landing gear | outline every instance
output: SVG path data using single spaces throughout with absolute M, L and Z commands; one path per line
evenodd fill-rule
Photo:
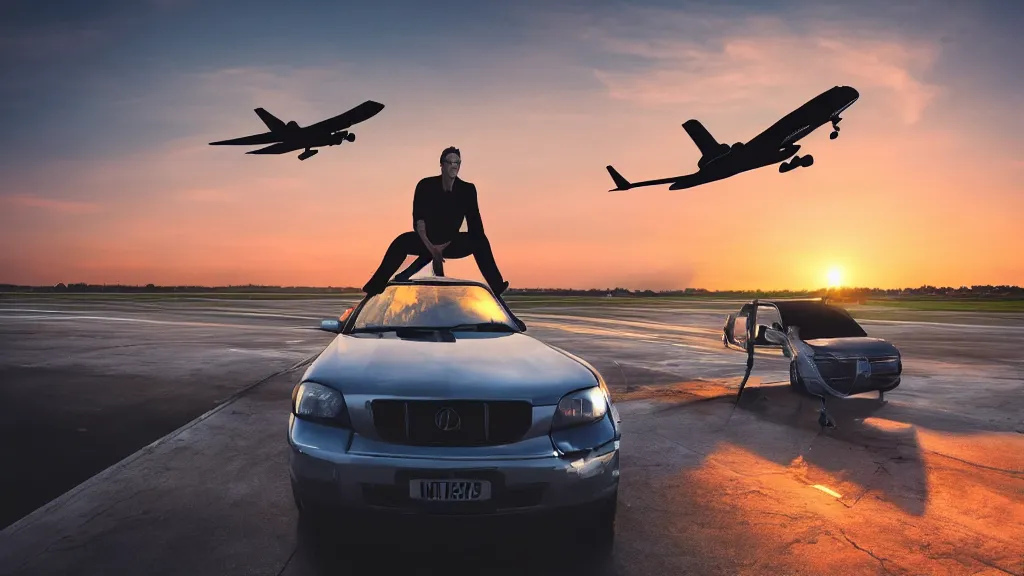
M 820 397 L 821 402 L 821 406 L 820 413 L 818 421 L 820 426 L 823 428 L 835 428 L 835 423 L 829 416 L 827 412 L 826 402 L 824 396 Z
M 785 173 L 799 167 L 809 167 L 813 165 L 814 159 L 812 155 L 801 156 L 796 154 L 789 162 L 783 162 L 779 167 L 779 173 Z
M 838 124 L 841 118 L 837 118 L 832 120 L 833 131 L 831 132 L 829 137 L 833 140 L 837 138 L 839 134 L 840 129 Z

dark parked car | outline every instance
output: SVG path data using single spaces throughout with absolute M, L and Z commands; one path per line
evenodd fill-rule
M 840 398 L 867 392 L 878 392 L 880 397 L 900 384 L 902 369 L 901 353 L 894 345 L 881 338 L 870 337 L 845 309 L 819 300 L 755 300 L 744 305 L 738 313 L 730 315 L 724 327 L 723 341 L 727 347 L 734 347 L 750 352 L 759 347 L 778 348 L 790 359 L 790 384 L 795 390 L 821 398 L 823 406 L 821 424 L 832 425 L 824 409 L 825 394 Z

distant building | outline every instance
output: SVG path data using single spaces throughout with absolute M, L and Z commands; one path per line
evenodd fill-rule
M 54 290 L 66 290 L 67 288 L 66 284 L 60 282 L 53 286 Z

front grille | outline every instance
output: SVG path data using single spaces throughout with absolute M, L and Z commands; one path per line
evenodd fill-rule
M 819 372 L 829 386 L 842 394 L 850 394 L 854 393 L 854 387 L 856 379 L 857 365 L 856 359 L 844 359 L 840 360 L 825 358 L 823 359 L 819 358 L 815 362 Z
M 408 445 L 458 447 L 501 445 L 516 442 L 524 436 L 532 424 L 532 407 L 530 403 L 521 401 L 429 401 L 375 400 L 370 404 L 375 427 L 381 438 L 389 442 Z
M 902 367 L 899 358 L 888 358 L 870 359 L 871 376 L 856 382 L 858 359 L 854 358 L 835 359 L 823 358 L 816 359 L 816 365 L 821 376 L 825 378 L 829 386 L 841 393 L 851 395 L 890 387 L 894 377 L 899 375 Z

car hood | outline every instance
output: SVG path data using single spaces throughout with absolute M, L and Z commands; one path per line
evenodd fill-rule
M 308 368 L 303 378 L 333 387 L 348 395 L 396 396 L 406 398 L 456 398 L 502 400 L 527 400 L 536 405 L 555 405 L 565 393 L 597 384 L 597 378 L 586 365 L 555 348 L 522 333 L 458 333 L 454 342 L 440 342 L 398 338 L 392 333 L 379 338 L 374 335 L 339 335 Z
M 816 339 L 805 341 L 817 353 L 831 353 L 841 357 L 850 356 L 883 357 L 900 355 L 898 349 L 892 344 L 880 338 L 862 337 L 848 337 L 846 338 L 830 338 Z

